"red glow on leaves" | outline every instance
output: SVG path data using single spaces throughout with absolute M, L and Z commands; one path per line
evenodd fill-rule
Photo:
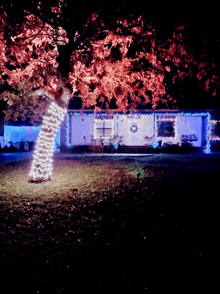
M 215 97 L 217 93 L 216 89 L 215 89 L 212 94 L 213 97 Z
M 210 86 L 218 83 L 218 78 L 214 76 L 208 76 L 209 69 L 206 63 L 195 61 L 191 53 L 186 50 L 184 43 L 183 26 L 178 27 L 173 34 L 173 38 L 161 44 L 156 38 L 156 31 L 140 17 L 136 20 L 119 19 L 115 31 L 103 31 L 108 35 L 102 40 L 89 40 L 90 44 L 83 49 L 73 51 L 70 62 L 71 68 L 69 75 L 69 81 L 73 89 L 80 90 L 81 96 L 85 106 L 97 105 L 97 99 L 108 107 L 112 98 L 115 98 L 118 109 L 123 111 L 129 108 L 134 108 L 139 104 L 150 104 L 155 109 L 160 101 L 165 104 L 169 101 L 175 102 L 170 96 L 166 95 L 166 86 L 164 82 L 165 75 L 173 73 L 172 80 L 174 84 L 183 79 L 191 76 L 191 66 L 198 67 L 197 77 L 209 92 Z M 7 24 L 7 15 L 0 15 L 1 24 L 0 31 L 0 75 L 5 78 L 12 87 L 17 87 L 23 80 L 35 81 L 33 88 L 44 86 L 45 80 L 48 74 L 52 75 L 57 74 L 58 65 L 56 59 L 58 55 L 57 45 L 68 41 L 65 30 L 61 28 L 55 29 L 31 13 L 26 18 L 25 22 L 21 25 L 16 35 L 7 40 L 5 38 L 5 28 Z M 54 81 L 50 81 L 46 89 L 57 97 L 61 95 L 61 87 Z M 97 13 L 93 13 L 85 24 L 84 28 L 90 24 L 94 27 L 98 18 Z M 53 13 L 60 13 L 60 6 L 50 8 Z M 106 25 L 100 20 L 100 30 Z M 128 54 L 133 47 L 133 54 Z M 127 33 L 123 35 L 124 28 Z
M 207 79 L 205 82 L 205 90 L 208 91 L 210 90 L 210 85 L 209 87 L 210 79 Z
M 197 64 L 191 53 L 186 50 L 184 43 L 183 30 L 183 26 L 178 27 L 174 33 L 172 39 L 168 39 L 166 43 L 162 44 L 156 43 L 155 32 L 150 26 L 146 26 L 141 16 L 138 20 L 130 22 L 124 19 L 117 22 L 120 26 L 116 30 L 117 34 L 109 30 L 107 36 L 102 40 L 91 42 L 91 47 L 89 50 L 93 60 L 87 66 L 83 61 L 81 57 L 82 52 L 73 51 L 71 59 L 71 71 L 69 75 L 70 84 L 81 92 L 81 96 L 85 106 L 96 105 L 98 97 L 100 102 L 110 103 L 111 99 L 115 98 L 118 109 L 123 111 L 128 108 L 134 108 L 140 103 L 151 103 L 152 108 L 156 108 L 159 101 L 166 104 L 168 101 L 177 102 L 170 95 L 166 95 L 166 89 L 164 83 L 165 72 L 172 73 L 173 68 L 176 72 L 172 78 L 173 84 L 191 75 L 190 65 L 197 66 L 199 70 L 196 78 L 203 79 L 206 74 L 204 64 L 201 63 Z M 135 35 L 139 35 L 140 41 L 143 44 L 150 44 L 151 51 L 146 52 L 144 45 L 142 45 L 142 51 L 135 51 L 135 57 L 131 58 L 127 57 L 131 44 L 137 42 Z M 112 48 L 117 48 L 121 56 L 117 61 L 112 57 Z M 130 29 L 131 34 L 126 36 L 118 33 L 122 33 L 122 27 Z M 141 60 L 146 60 L 152 67 L 146 68 L 142 65 Z M 209 91 L 209 81 L 207 80 L 205 86 Z M 172 66 L 166 64 L 167 62 L 172 63 Z M 151 92 L 151 98 L 147 95 Z M 97 16 L 93 16 L 95 21 Z
M 140 27 L 133 27 L 131 30 L 132 33 L 140 34 L 141 33 L 143 29 Z
M 49 25 L 40 20 L 37 16 L 31 14 L 26 16 L 26 21 L 20 25 L 20 29 L 17 35 L 8 40 L 5 40 L 4 35 L 4 26 L 0 31 L 0 74 L 8 76 L 7 82 L 13 87 L 25 79 L 30 80 L 34 77 L 36 82 L 33 87 L 38 87 L 43 86 L 44 80 L 43 76 L 46 76 L 48 72 L 52 73 L 56 73 L 58 64 L 57 65 L 56 58 L 58 57 L 57 42 L 63 41 L 68 42 L 65 31 L 62 28 L 54 29 Z M 7 16 L 4 16 L 5 22 L 7 24 Z M 0 18 L 2 21 L 2 15 Z

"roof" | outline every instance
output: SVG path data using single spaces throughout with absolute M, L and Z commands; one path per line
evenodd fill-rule
M 132 112 L 128 110 L 125 114 L 135 114 L 154 113 L 193 113 L 212 113 L 212 110 L 208 109 L 202 109 L 204 110 L 199 109 L 195 110 L 196 109 L 157 109 L 155 110 L 137 110 L 136 112 Z M 80 114 L 89 113 L 94 113 L 96 112 L 94 110 L 90 109 L 91 110 L 85 109 L 86 110 L 78 109 L 68 109 L 67 112 L 70 113 L 82 113 Z M 116 109 L 112 109 L 111 111 L 102 110 L 95 113 L 117 113 L 123 114 L 123 112 Z

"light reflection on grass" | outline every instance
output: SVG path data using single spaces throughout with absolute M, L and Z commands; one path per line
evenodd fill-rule
M 22 202 L 28 202 L 43 203 L 46 201 L 57 201 L 61 199 L 76 198 L 74 197 L 85 198 L 96 198 L 92 201 L 100 201 L 105 195 L 110 193 L 113 194 L 120 190 L 129 189 L 129 185 L 136 180 L 130 172 L 133 168 L 134 171 L 136 169 L 129 164 L 124 163 L 98 162 L 74 161 L 75 160 L 56 159 L 54 162 L 53 176 L 52 181 L 38 184 L 32 183 L 28 183 L 27 178 L 29 170 L 29 162 L 26 161 L 18 162 L 14 165 L 10 165 L 0 170 L 0 176 L 1 180 L 0 189 L 1 201 L 10 201 L 10 205 L 18 205 Z

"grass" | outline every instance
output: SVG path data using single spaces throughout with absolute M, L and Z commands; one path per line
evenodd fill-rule
M 2 168 L 0 171 L 1 184 L 0 185 L 0 194 L 2 197 L 2 201 L 8 201 L 11 206 L 20 206 L 25 202 L 33 202 L 43 204 L 48 201 L 54 201 L 63 200 L 68 198 L 87 198 L 92 204 L 92 201 L 98 201 L 107 193 L 113 193 L 122 188 L 123 184 L 127 186 L 131 182 L 135 179 L 140 168 L 141 167 L 131 166 L 131 164 L 127 164 L 104 162 L 100 163 L 75 160 L 69 160 L 62 159 L 54 161 L 53 180 L 41 184 L 29 183 L 27 182 L 27 178 L 29 169 L 29 163 L 24 160 L 12 165 L 7 165 L 7 168 Z M 95 200 L 93 199 L 93 195 L 95 196 Z
M 40 184 L 28 183 L 27 177 L 31 162 L 23 160 L 4 165 L 0 169 L 0 198 L 1 212 L 0 221 L 1 229 L 0 234 L 2 246 L 1 267 L 3 271 L 1 293 L 15 293 L 19 291 L 23 293 L 79 293 L 83 292 L 98 293 L 111 293 L 119 290 L 125 292 L 137 293 L 148 290 L 152 293 L 166 292 L 171 293 L 181 293 L 198 292 L 205 289 L 209 292 L 218 293 L 218 280 L 215 271 L 217 260 L 215 256 L 217 252 L 218 211 L 218 196 L 220 169 L 220 157 L 217 153 L 205 156 L 195 154 L 186 156 L 159 155 L 143 158 L 103 158 L 99 157 L 56 158 L 54 162 L 53 181 Z

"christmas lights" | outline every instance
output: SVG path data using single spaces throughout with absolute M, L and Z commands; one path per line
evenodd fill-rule
M 102 119 L 95 119 L 94 121 L 95 125 L 94 130 L 94 139 L 100 139 L 100 137 L 104 139 L 109 139 L 113 138 L 113 119 L 109 119 L 105 118 L 105 119 L 102 118 L 107 116 L 107 114 L 101 114 Z M 109 134 L 105 134 L 102 136 L 98 133 L 98 129 L 103 129 L 104 127 L 104 123 L 107 124 L 107 129 L 111 129 L 110 130 Z M 101 115 L 96 115 L 99 116 Z
M 153 115 L 154 116 L 153 119 L 153 145 L 152 143 L 153 148 L 154 148 L 158 147 L 156 145 L 156 116 L 154 112 Z
M 53 160 L 52 158 L 54 150 L 55 141 L 57 130 L 64 117 L 66 113 L 66 110 L 60 107 L 54 102 L 52 102 L 43 120 L 42 126 L 36 143 L 36 147 L 33 155 L 33 159 L 31 169 L 29 176 L 29 182 L 40 182 L 44 181 L 51 180 L 52 172 L 52 164 Z
M 69 146 L 70 146 L 70 114 L 66 114 L 66 145 Z
M 160 140 L 167 141 L 171 139 L 176 140 L 177 138 L 177 125 L 176 121 L 177 117 L 175 113 L 169 113 L 161 114 L 161 113 L 156 116 L 155 127 L 155 139 Z M 160 137 L 158 134 L 159 130 L 158 125 L 159 122 L 163 122 L 161 121 L 169 122 L 173 122 L 174 136 L 175 137 L 170 136 L 166 137 Z
M 206 121 L 207 119 L 206 126 L 206 144 L 204 152 L 207 153 L 207 154 L 211 152 L 211 128 L 210 113 L 207 113 Z
M 211 130 L 211 117 L 209 113 L 201 112 L 202 113 L 180 112 L 161 112 L 163 113 L 157 112 L 153 112 L 149 113 L 140 113 L 136 114 L 136 117 L 142 115 L 153 115 L 152 138 L 153 144 L 152 142 L 152 147 L 156 148 L 156 144 L 158 140 L 163 139 L 167 140 L 172 138 L 172 139 L 176 140 L 177 138 L 177 117 L 179 116 L 192 117 L 202 117 L 206 118 L 206 131 L 205 135 L 206 139 L 206 144 L 204 148 L 204 153 L 209 153 L 211 149 L 211 141 L 213 140 L 217 140 L 218 138 L 216 139 L 212 137 Z M 160 121 L 169 121 L 174 122 L 174 131 L 175 137 L 158 137 L 157 134 L 158 129 L 157 122 Z M 69 114 L 67 114 L 66 119 L 66 143 L 70 142 L 70 127 Z M 116 119 L 116 142 L 120 141 L 119 140 L 119 114 L 117 114 Z M 144 130 L 143 126 L 141 130 L 139 126 L 138 132 L 140 136 L 138 143 L 140 146 L 141 144 L 141 140 L 142 136 L 141 136 Z M 99 117 L 105 117 L 109 114 L 105 113 L 97 113 L 96 116 Z M 127 130 L 127 142 L 129 142 L 129 132 L 130 128 L 128 129 Z M 84 113 L 83 115 L 93 116 L 95 114 L 91 113 Z M 127 115 L 129 121 L 131 116 L 135 116 L 130 114 L 130 115 L 122 113 L 121 115 Z M 74 113 L 70 113 L 70 115 L 80 115 L 79 111 Z

